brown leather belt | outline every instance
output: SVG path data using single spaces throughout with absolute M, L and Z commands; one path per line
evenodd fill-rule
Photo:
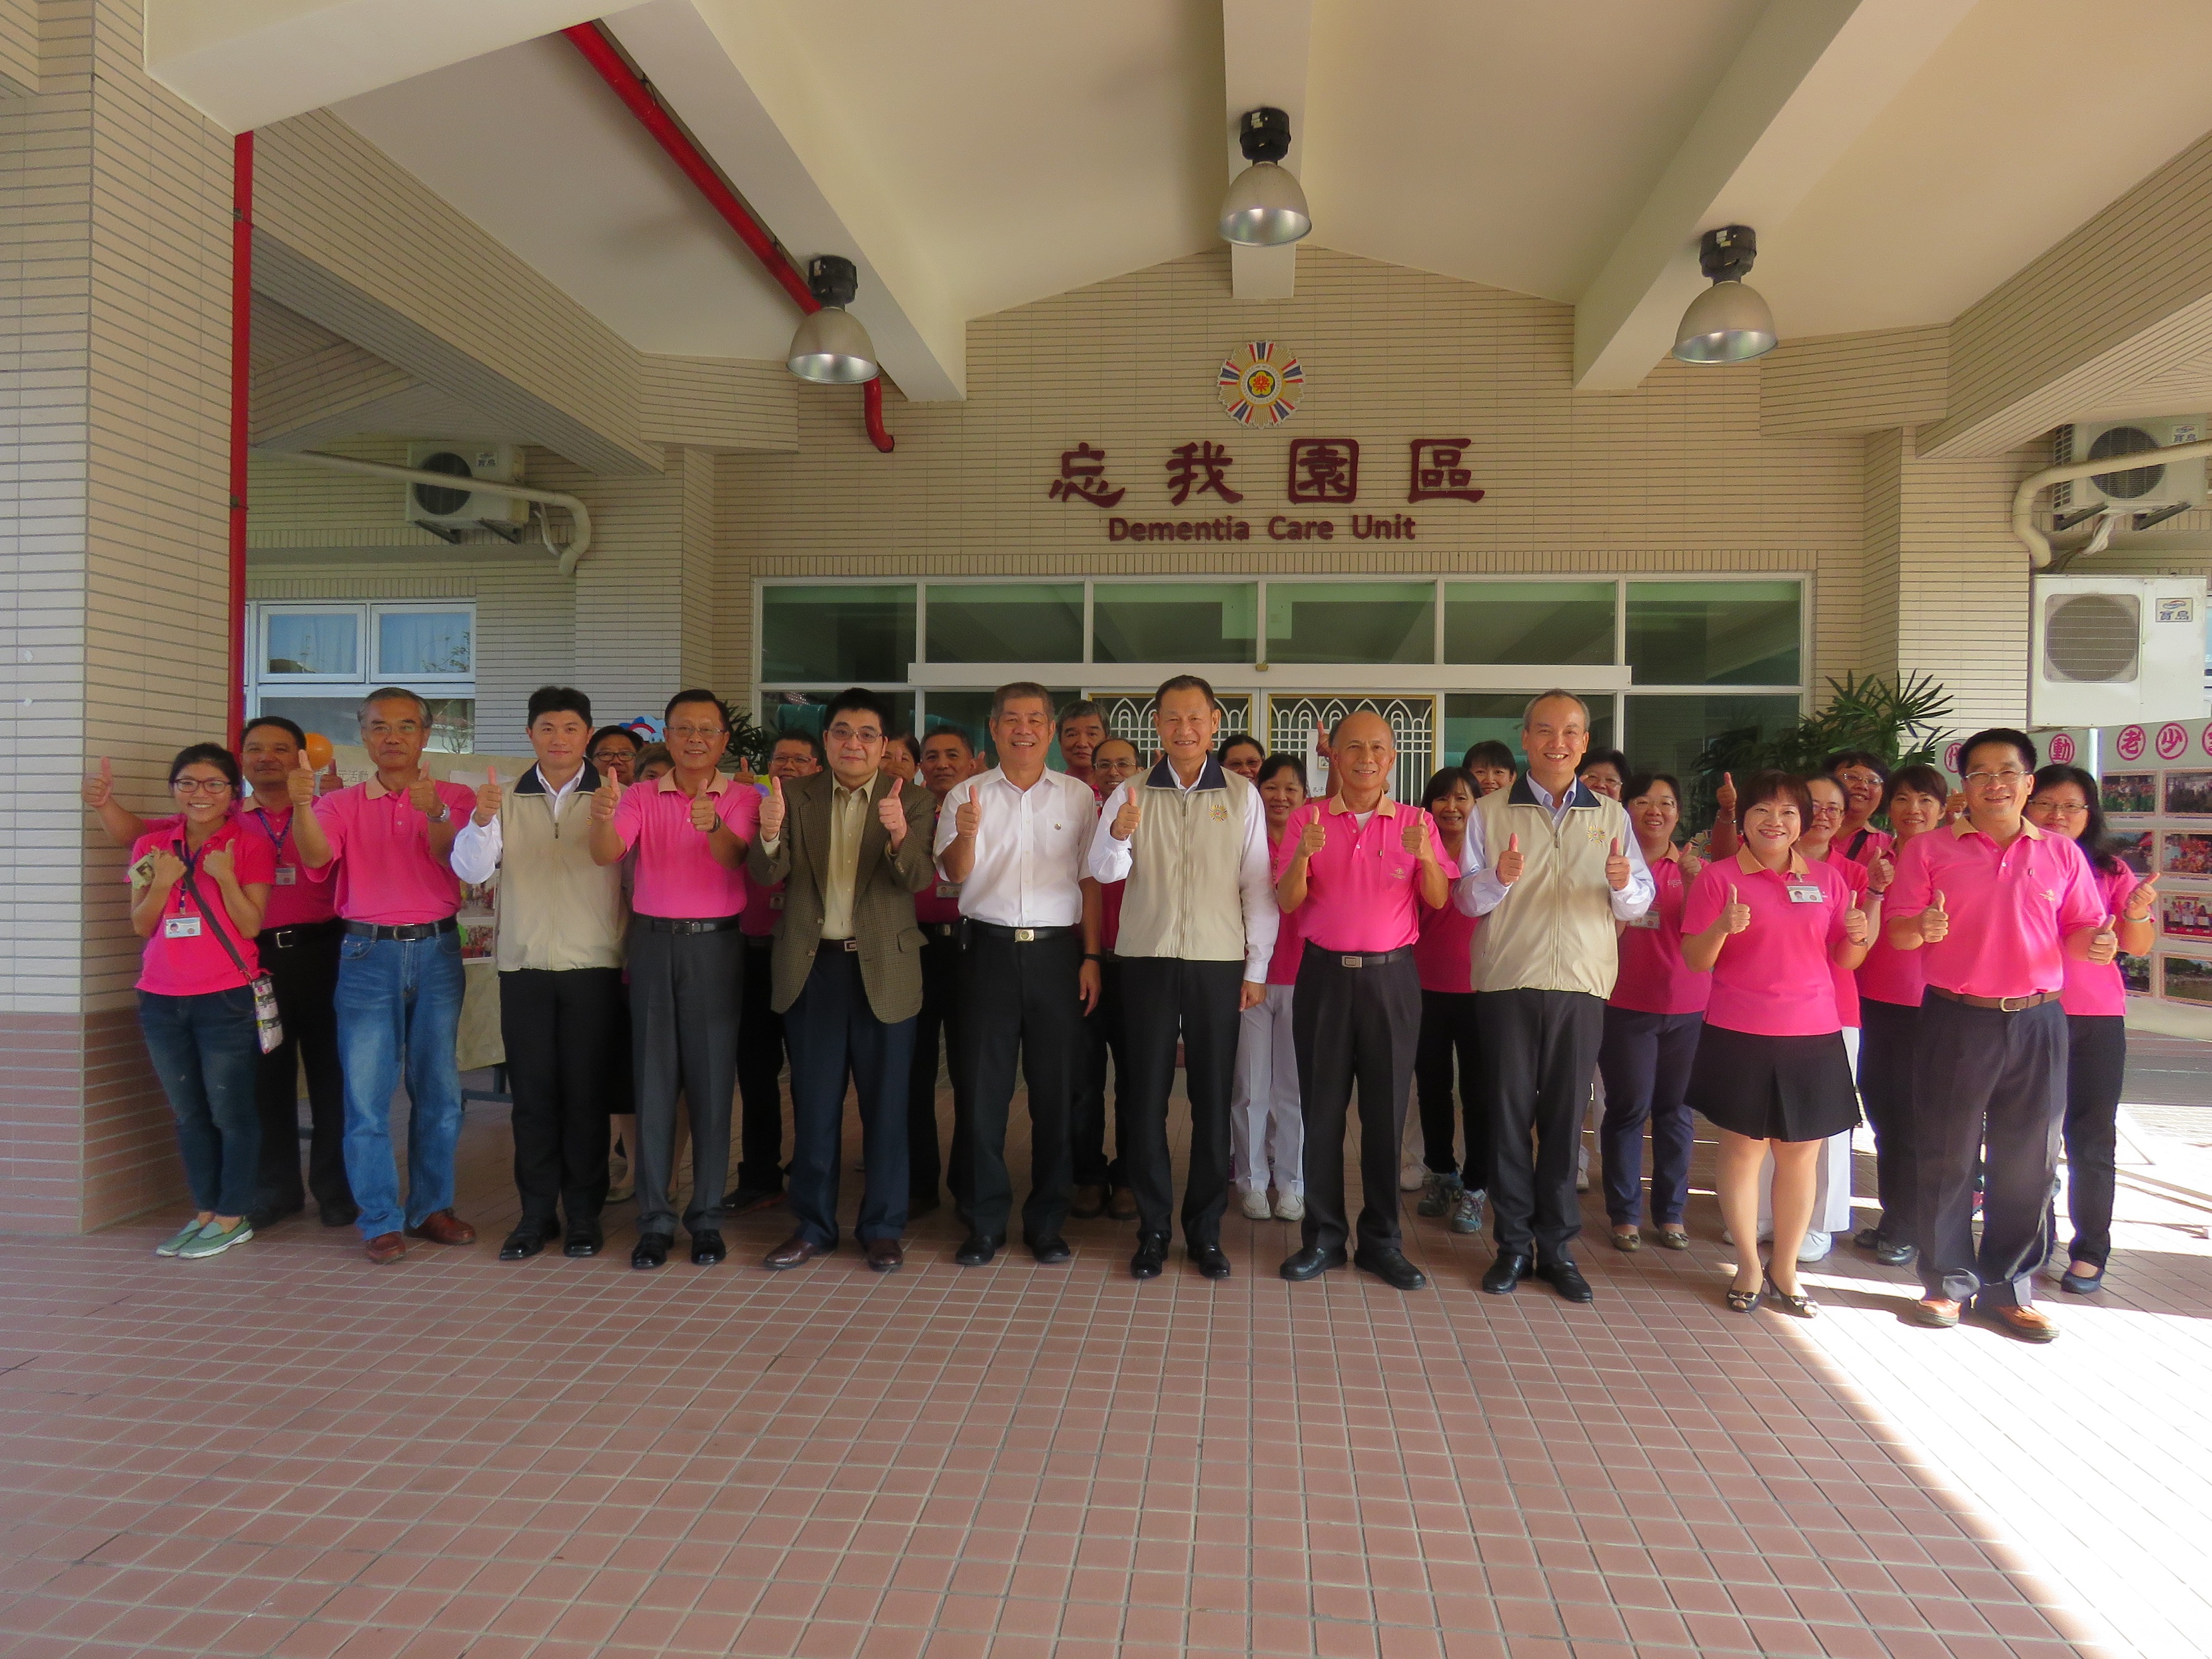
M 2061 993 L 2057 991 L 2043 991 L 2022 996 L 2002 998 L 1971 995 L 1932 986 L 1928 988 L 1935 995 L 1975 1008 L 2009 1012 L 2025 1011 L 2059 999 Z

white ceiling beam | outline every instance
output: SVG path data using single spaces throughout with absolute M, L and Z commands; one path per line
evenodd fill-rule
M 699 143 L 803 269 L 811 257 L 835 252 L 854 260 L 860 291 L 849 310 L 866 326 L 885 372 L 910 402 L 958 400 L 965 397 L 965 315 L 854 137 L 836 91 L 822 84 L 814 65 L 779 10 L 740 0 L 657 0 L 609 19 L 608 28 Z
M 253 129 L 599 16 L 609 0 L 144 0 L 146 69 L 149 76 L 230 132 Z
M 1282 109 L 1290 118 L 1292 148 L 1284 165 L 1302 178 L 1313 0 L 1222 0 L 1229 168 L 1223 188 L 1247 167 L 1237 135 L 1240 118 L 1251 109 L 1265 106 Z M 1297 243 L 1272 248 L 1231 245 L 1233 296 L 1241 301 L 1288 299 L 1294 295 Z
M 1733 222 L 1749 225 L 1764 238 L 1782 223 L 1970 11 L 1976 0 L 1771 0 L 1680 148 L 1577 307 L 1574 371 L 1577 390 L 1632 390 L 1671 349 L 1681 313 L 1705 283 L 1698 264 L 1698 240 L 1704 231 Z

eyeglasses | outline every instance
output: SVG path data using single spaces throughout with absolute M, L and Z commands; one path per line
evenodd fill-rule
M 2087 804 L 2063 804 L 2043 800 L 2032 800 L 2029 804 L 2031 807 L 2055 817 L 2087 817 L 2090 810 Z
M 1812 806 L 1812 817 L 1818 817 L 1843 816 L 1846 809 L 1844 805 L 1816 802 Z
M 841 742 L 880 743 L 884 740 L 884 734 L 878 730 L 855 728 L 842 721 L 829 728 L 825 736 L 831 739 Z
M 173 792 L 180 795 L 202 795 L 218 797 L 229 792 L 232 785 L 225 779 L 200 779 L 180 777 L 170 781 Z
M 701 725 L 669 725 L 666 729 L 668 737 L 680 738 L 711 738 L 724 732 L 725 728 L 720 726 L 710 727 Z
M 2011 787 L 2028 780 L 2032 775 L 2018 769 L 2002 769 L 1995 771 L 1977 771 L 1966 774 L 1964 781 L 1967 785 L 1985 788 L 1996 784 Z

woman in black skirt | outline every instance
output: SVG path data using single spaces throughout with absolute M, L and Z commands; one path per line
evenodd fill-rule
M 1732 1310 L 1749 1312 L 1767 1295 L 1792 1316 L 1811 1317 L 1816 1307 L 1798 1285 L 1796 1254 L 1811 1218 L 1821 1142 L 1856 1125 L 1858 1115 L 1829 964 L 1854 970 L 1865 955 L 1871 929 L 1843 880 L 1825 860 L 1807 860 L 1795 848 L 1811 815 L 1805 783 L 1787 773 L 1763 772 L 1740 790 L 1735 821 L 1741 845 L 1734 855 L 1705 866 L 1683 908 L 1682 951 L 1687 967 L 1713 974 L 1711 992 L 1688 1091 L 1690 1100 L 1721 1132 L 1717 1186 L 1723 1216 L 1742 1255 L 1726 1301 Z M 1756 1246 L 1760 1171 L 1770 1151 L 1774 1159 L 1772 1259 L 1763 1278 Z

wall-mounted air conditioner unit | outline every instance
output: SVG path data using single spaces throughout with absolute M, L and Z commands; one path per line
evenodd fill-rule
M 2201 458 L 2124 468 L 2055 486 L 2052 501 L 2057 529 L 2064 530 L 2110 509 L 2134 514 L 2133 528 L 2140 530 L 2205 503 L 2207 483 L 2206 459 Z M 2124 458 L 2145 451 L 2201 441 L 2209 430 L 2203 416 L 2180 416 L 2081 423 L 2058 428 L 2053 465 Z
M 459 543 L 465 530 L 489 529 L 511 542 L 519 542 L 530 521 L 530 504 L 523 500 L 468 489 L 466 481 L 473 479 L 522 483 L 523 453 L 520 445 L 451 441 L 419 441 L 410 443 L 408 465 L 416 469 L 453 475 L 457 483 L 450 489 L 419 482 L 407 484 L 406 514 L 410 521 L 449 542 Z
M 2032 723 L 2039 726 L 2089 726 L 2200 717 L 2205 708 L 2206 585 L 2203 578 L 2137 578 L 2065 575 L 2036 577 L 2033 586 Z

